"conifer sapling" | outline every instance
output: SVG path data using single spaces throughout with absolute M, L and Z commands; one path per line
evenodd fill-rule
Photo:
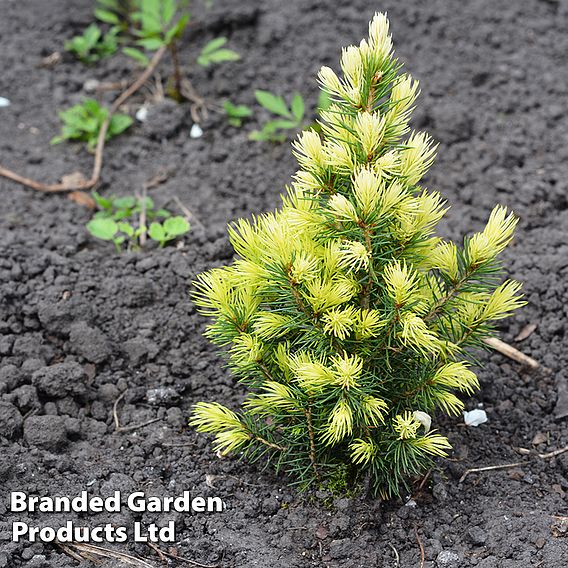
M 465 407 L 456 394 L 472 394 L 480 384 L 467 363 L 469 350 L 494 331 L 493 324 L 521 305 L 518 282 L 508 280 L 498 285 L 500 269 L 497 257 L 511 240 L 517 219 L 502 206 L 495 207 L 484 230 L 465 239 L 461 245 L 435 237 L 435 227 L 447 209 L 441 196 L 420 186 L 420 181 L 434 160 L 435 146 L 426 133 L 409 131 L 409 120 L 419 87 L 394 58 L 387 16 L 377 13 L 369 25 L 369 38 L 344 49 L 341 57 L 342 79 L 330 67 L 321 67 L 318 81 L 333 103 L 320 114 L 321 135 L 312 130 L 303 132 L 293 146 L 300 167 L 280 209 L 249 221 L 240 219 L 229 231 L 237 257 L 231 266 L 213 269 L 197 278 L 196 301 L 203 312 L 214 319 L 206 333 L 216 344 L 227 347 L 232 372 L 250 391 L 238 413 L 215 402 L 196 403 L 191 422 L 199 431 L 214 434 L 216 451 L 240 453 L 250 459 L 265 457 L 279 470 L 291 474 L 302 487 L 346 477 L 351 480 L 368 479 L 375 493 L 392 497 L 451 447 L 447 439 L 430 426 L 437 410 L 455 416 Z

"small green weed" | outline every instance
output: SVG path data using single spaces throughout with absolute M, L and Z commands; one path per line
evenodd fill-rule
M 94 63 L 106 57 L 113 55 L 118 50 L 118 43 L 117 36 L 120 30 L 117 26 L 113 27 L 104 35 L 102 31 L 96 24 L 92 24 L 84 30 L 82 35 L 76 36 L 65 42 L 64 49 L 73 54 L 80 60 L 85 63 L 90 64 Z
M 207 67 L 211 65 L 229 61 L 235 61 L 240 59 L 240 55 L 233 50 L 223 47 L 227 43 L 227 39 L 223 37 L 219 37 L 208 42 L 203 48 L 197 59 L 197 63 L 203 67 Z
M 256 90 L 255 95 L 257 102 L 263 107 L 271 113 L 279 117 L 264 124 L 260 131 L 256 130 L 251 132 L 248 137 L 252 140 L 259 141 L 282 142 L 286 139 L 286 132 L 302 129 L 305 111 L 305 104 L 302 96 L 298 93 L 293 94 L 289 108 L 284 98 L 263 90 Z
M 116 197 L 103 197 L 94 191 L 93 196 L 99 209 L 92 220 L 87 223 L 86 227 L 90 234 L 99 239 L 112 242 L 119 253 L 126 243 L 128 250 L 138 250 L 143 242 L 146 235 L 163 247 L 168 243 L 189 231 L 190 225 L 184 217 L 174 216 L 164 208 L 156 209 L 153 200 L 149 197 L 142 199 L 134 196 Z M 146 221 L 152 221 L 149 230 L 142 220 L 145 216 Z
M 89 150 L 93 150 L 97 143 L 97 139 L 102 125 L 106 119 L 109 113 L 108 109 L 102 106 L 95 99 L 86 99 L 83 103 L 74 106 L 64 111 L 59 112 L 59 116 L 63 123 L 62 129 L 60 134 L 51 139 L 51 144 L 57 144 L 66 140 L 85 141 Z M 111 119 L 106 136 L 107 141 L 112 138 L 117 136 L 131 126 L 133 122 L 132 118 L 125 114 L 115 113 Z
M 244 105 L 235 105 L 229 101 L 225 101 L 223 105 L 229 124 L 235 127 L 241 127 L 243 120 L 249 117 L 253 114 L 252 110 L 248 107 Z

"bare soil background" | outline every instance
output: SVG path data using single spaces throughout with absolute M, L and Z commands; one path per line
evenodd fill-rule
M 247 142 L 247 134 L 263 117 L 262 111 L 242 129 L 232 128 L 216 113 L 203 123 L 204 137 L 190 140 L 190 110 L 166 100 L 151 107 L 147 122 L 108 144 L 100 189 L 103 194 L 132 194 L 159 172 L 168 172 L 166 181 L 149 193 L 162 206 L 177 196 L 200 220 L 179 246 L 117 255 L 112 246 L 94 241 L 83 228 L 91 213 L 63 195 L 42 195 L 0 178 L 0 568 L 62 568 L 78 565 L 53 545 L 11 543 L 11 522 L 27 518 L 8 512 L 8 492 L 21 489 L 40 495 L 78 495 L 84 488 L 97 495 L 144 490 L 153 495 L 174 495 L 186 489 L 196 494 L 221 496 L 229 506 L 225 513 L 205 515 L 117 514 L 77 516 L 77 525 L 177 520 L 179 555 L 226 568 L 279 567 L 419 567 L 422 542 L 426 567 L 511 568 L 521 566 L 560 568 L 568 564 L 568 526 L 556 517 L 568 516 L 568 453 L 549 459 L 519 455 L 514 448 L 533 448 L 543 454 L 568 444 L 567 328 L 568 274 L 568 92 L 568 3 L 550 0 L 405 1 L 215 1 L 208 11 L 200 2 L 192 11 L 194 22 L 181 47 L 182 65 L 203 97 L 253 105 L 255 87 L 288 94 L 298 89 L 313 106 L 317 96 L 315 75 L 322 63 L 336 67 L 341 47 L 359 41 L 373 12 L 388 10 L 397 52 L 423 88 L 413 124 L 430 132 L 440 142 L 439 156 L 426 182 L 446 196 L 452 207 L 441 230 L 453 239 L 480 228 L 496 202 L 512 207 L 521 218 L 516 240 L 503 259 L 509 275 L 525 283 L 528 306 L 502 325 L 503 337 L 551 369 L 551 374 L 532 374 L 498 355 L 482 355 L 481 392 L 466 402 L 468 410 L 483 404 L 490 421 L 477 428 L 465 428 L 460 419 L 441 420 L 454 448 L 451 459 L 440 463 L 409 506 L 402 501 L 384 503 L 364 497 L 333 499 L 326 494 L 300 495 L 289 487 L 290 480 L 233 459 L 217 459 L 207 439 L 186 427 L 191 404 L 212 399 L 234 406 L 242 394 L 202 334 L 204 322 L 187 294 L 192 278 L 204 269 L 231 261 L 226 222 L 278 206 L 280 194 L 296 167 L 289 146 Z M 132 64 L 121 55 L 88 68 L 68 56 L 52 70 L 37 65 L 92 22 L 92 1 L 0 0 L 0 94 L 13 102 L 0 110 L 0 163 L 21 173 L 47 182 L 78 169 L 88 174 L 92 158 L 77 145 L 48 146 L 60 126 L 55 112 L 81 100 L 87 79 L 115 81 L 130 77 Z M 205 41 L 224 34 L 243 60 L 203 70 L 193 63 Z M 123 426 L 158 418 L 155 424 L 127 432 L 115 432 L 112 407 L 123 392 L 117 411 Z M 516 468 L 460 477 L 467 468 L 524 461 Z M 120 548 L 142 556 L 155 567 L 164 565 L 148 546 L 132 545 Z M 29 523 L 59 525 L 71 515 L 30 515 Z M 537 329 L 520 344 L 513 339 L 530 323 Z M 129 102 L 131 113 L 149 94 L 144 90 Z

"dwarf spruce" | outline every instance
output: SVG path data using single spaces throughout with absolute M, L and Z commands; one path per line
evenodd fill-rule
M 341 60 L 342 78 L 326 66 L 319 71 L 319 82 L 333 103 L 320 114 L 320 133 L 304 131 L 293 147 L 300 167 L 280 209 L 249 220 L 239 220 L 229 231 L 237 257 L 231 266 L 211 270 L 198 277 L 196 300 L 203 312 L 214 319 L 206 333 L 216 344 L 227 347 L 231 370 L 249 391 L 238 413 L 216 402 L 196 403 L 191 422 L 199 431 L 214 434 L 216 451 L 237 452 L 253 460 L 265 456 L 278 470 L 291 474 L 303 487 L 333 481 L 347 472 L 350 480 L 368 480 L 376 494 L 392 497 L 451 447 L 446 437 L 430 427 L 437 411 L 458 416 L 464 406 L 457 394 L 469 395 L 480 387 L 476 376 L 468 366 L 468 352 L 494 331 L 493 324 L 521 305 L 518 283 L 510 280 L 498 285 L 500 269 L 497 257 L 511 240 L 517 219 L 500 205 L 492 211 L 485 229 L 466 238 L 461 245 L 435 237 L 436 225 L 447 209 L 440 194 L 423 188 L 419 182 L 433 162 L 436 147 L 426 133 L 409 131 L 409 120 L 419 87 L 394 58 L 386 15 L 376 14 L 369 26 L 369 38 L 343 50 Z

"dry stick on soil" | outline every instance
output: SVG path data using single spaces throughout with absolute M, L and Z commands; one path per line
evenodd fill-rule
M 532 369 L 540 369 L 541 365 L 534 359 L 530 357 L 508 344 L 494 337 L 484 338 L 483 341 L 495 350 L 509 358 Z M 549 371 L 545 367 L 544 370 Z
M 470 473 L 482 472 L 486 471 L 504 469 L 528 464 L 530 462 L 515 462 L 515 463 L 482 467 L 478 468 L 474 468 L 466 470 L 458 482 L 461 484 Z M 568 452 L 568 446 L 547 453 L 541 454 L 536 454 L 539 458 L 544 459 L 550 459 L 566 452 Z M 519 453 L 530 454 L 530 450 L 527 450 L 523 448 L 518 448 L 518 450 L 523 450 Z
M 108 114 L 100 129 L 98 137 L 91 177 L 87 180 L 75 181 L 66 181 L 56 184 L 45 184 L 20 175 L 0 165 L 0 176 L 4 177 L 35 190 L 46 193 L 52 193 L 91 189 L 98 183 L 102 167 L 103 153 L 106 140 L 105 139 L 112 116 L 127 99 L 140 89 L 152 74 L 166 51 L 166 46 L 163 46 L 155 53 L 147 67 L 137 80 L 127 89 L 117 97 L 111 106 Z M 69 176 L 63 176 L 63 179 Z
M 118 405 L 125 395 L 127 391 L 124 391 L 115 401 L 113 408 L 113 416 L 115 427 L 115 432 L 119 433 L 123 432 L 127 432 L 141 428 L 149 425 L 159 421 L 161 418 L 155 418 L 139 424 L 125 426 L 121 426 L 117 411 Z
M 424 568 L 425 558 L 425 551 L 424 546 L 420 537 L 417 526 L 414 527 L 416 539 L 418 543 L 420 551 L 420 568 Z
M 188 222 L 192 222 L 200 227 L 205 230 L 204 226 L 199 220 L 181 201 L 178 196 L 174 196 L 174 200 L 178 206 L 187 218 Z
M 141 210 L 139 218 L 139 225 L 142 230 L 139 237 L 139 242 L 141 247 L 145 246 L 147 233 L 146 226 L 146 208 L 147 186 L 144 182 L 142 190 L 141 205 Z
M 500 465 L 496 465 L 470 469 L 466 470 L 459 480 L 459 484 L 463 482 L 469 474 L 473 473 L 504 469 L 525 465 L 529 462 L 516 462 L 514 463 Z
M 396 565 L 395 563 L 395 568 L 398 568 L 400 563 L 400 557 L 398 552 L 396 548 L 390 543 L 388 543 L 395 555 Z
M 71 543 L 65 544 L 57 543 L 63 550 L 69 553 L 69 549 L 75 549 L 75 550 L 83 561 L 85 557 L 98 556 L 105 558 L 110 558 L 118 560 L 125 564 L 138 567 L 139 568 L 156 568 L 152 565 L 143 560 L 137 558 L 126 553 L 120 552 L 105 548 L 85 543 Z M 75 557 L 73 554 L 69 554 Z
M 549 459 L 557 456 L 562 454 L 566 452 L 568 452 L 568 446 L 566 446 L 566 447 L 552 451 L 548 453 L 542 454 L 538 454 L 538 457 L 542 459 Z
M 219 565 L 211 565 L 205 564 L 189 559 L 161 550 L 157 545 L 148 543 L 151 548 L 154 549 L 157 554 L 162 558 L 165 556 L 169 557 L 178 561 L 185 562 L 197 566 L 201 568 L 218 568 Z

